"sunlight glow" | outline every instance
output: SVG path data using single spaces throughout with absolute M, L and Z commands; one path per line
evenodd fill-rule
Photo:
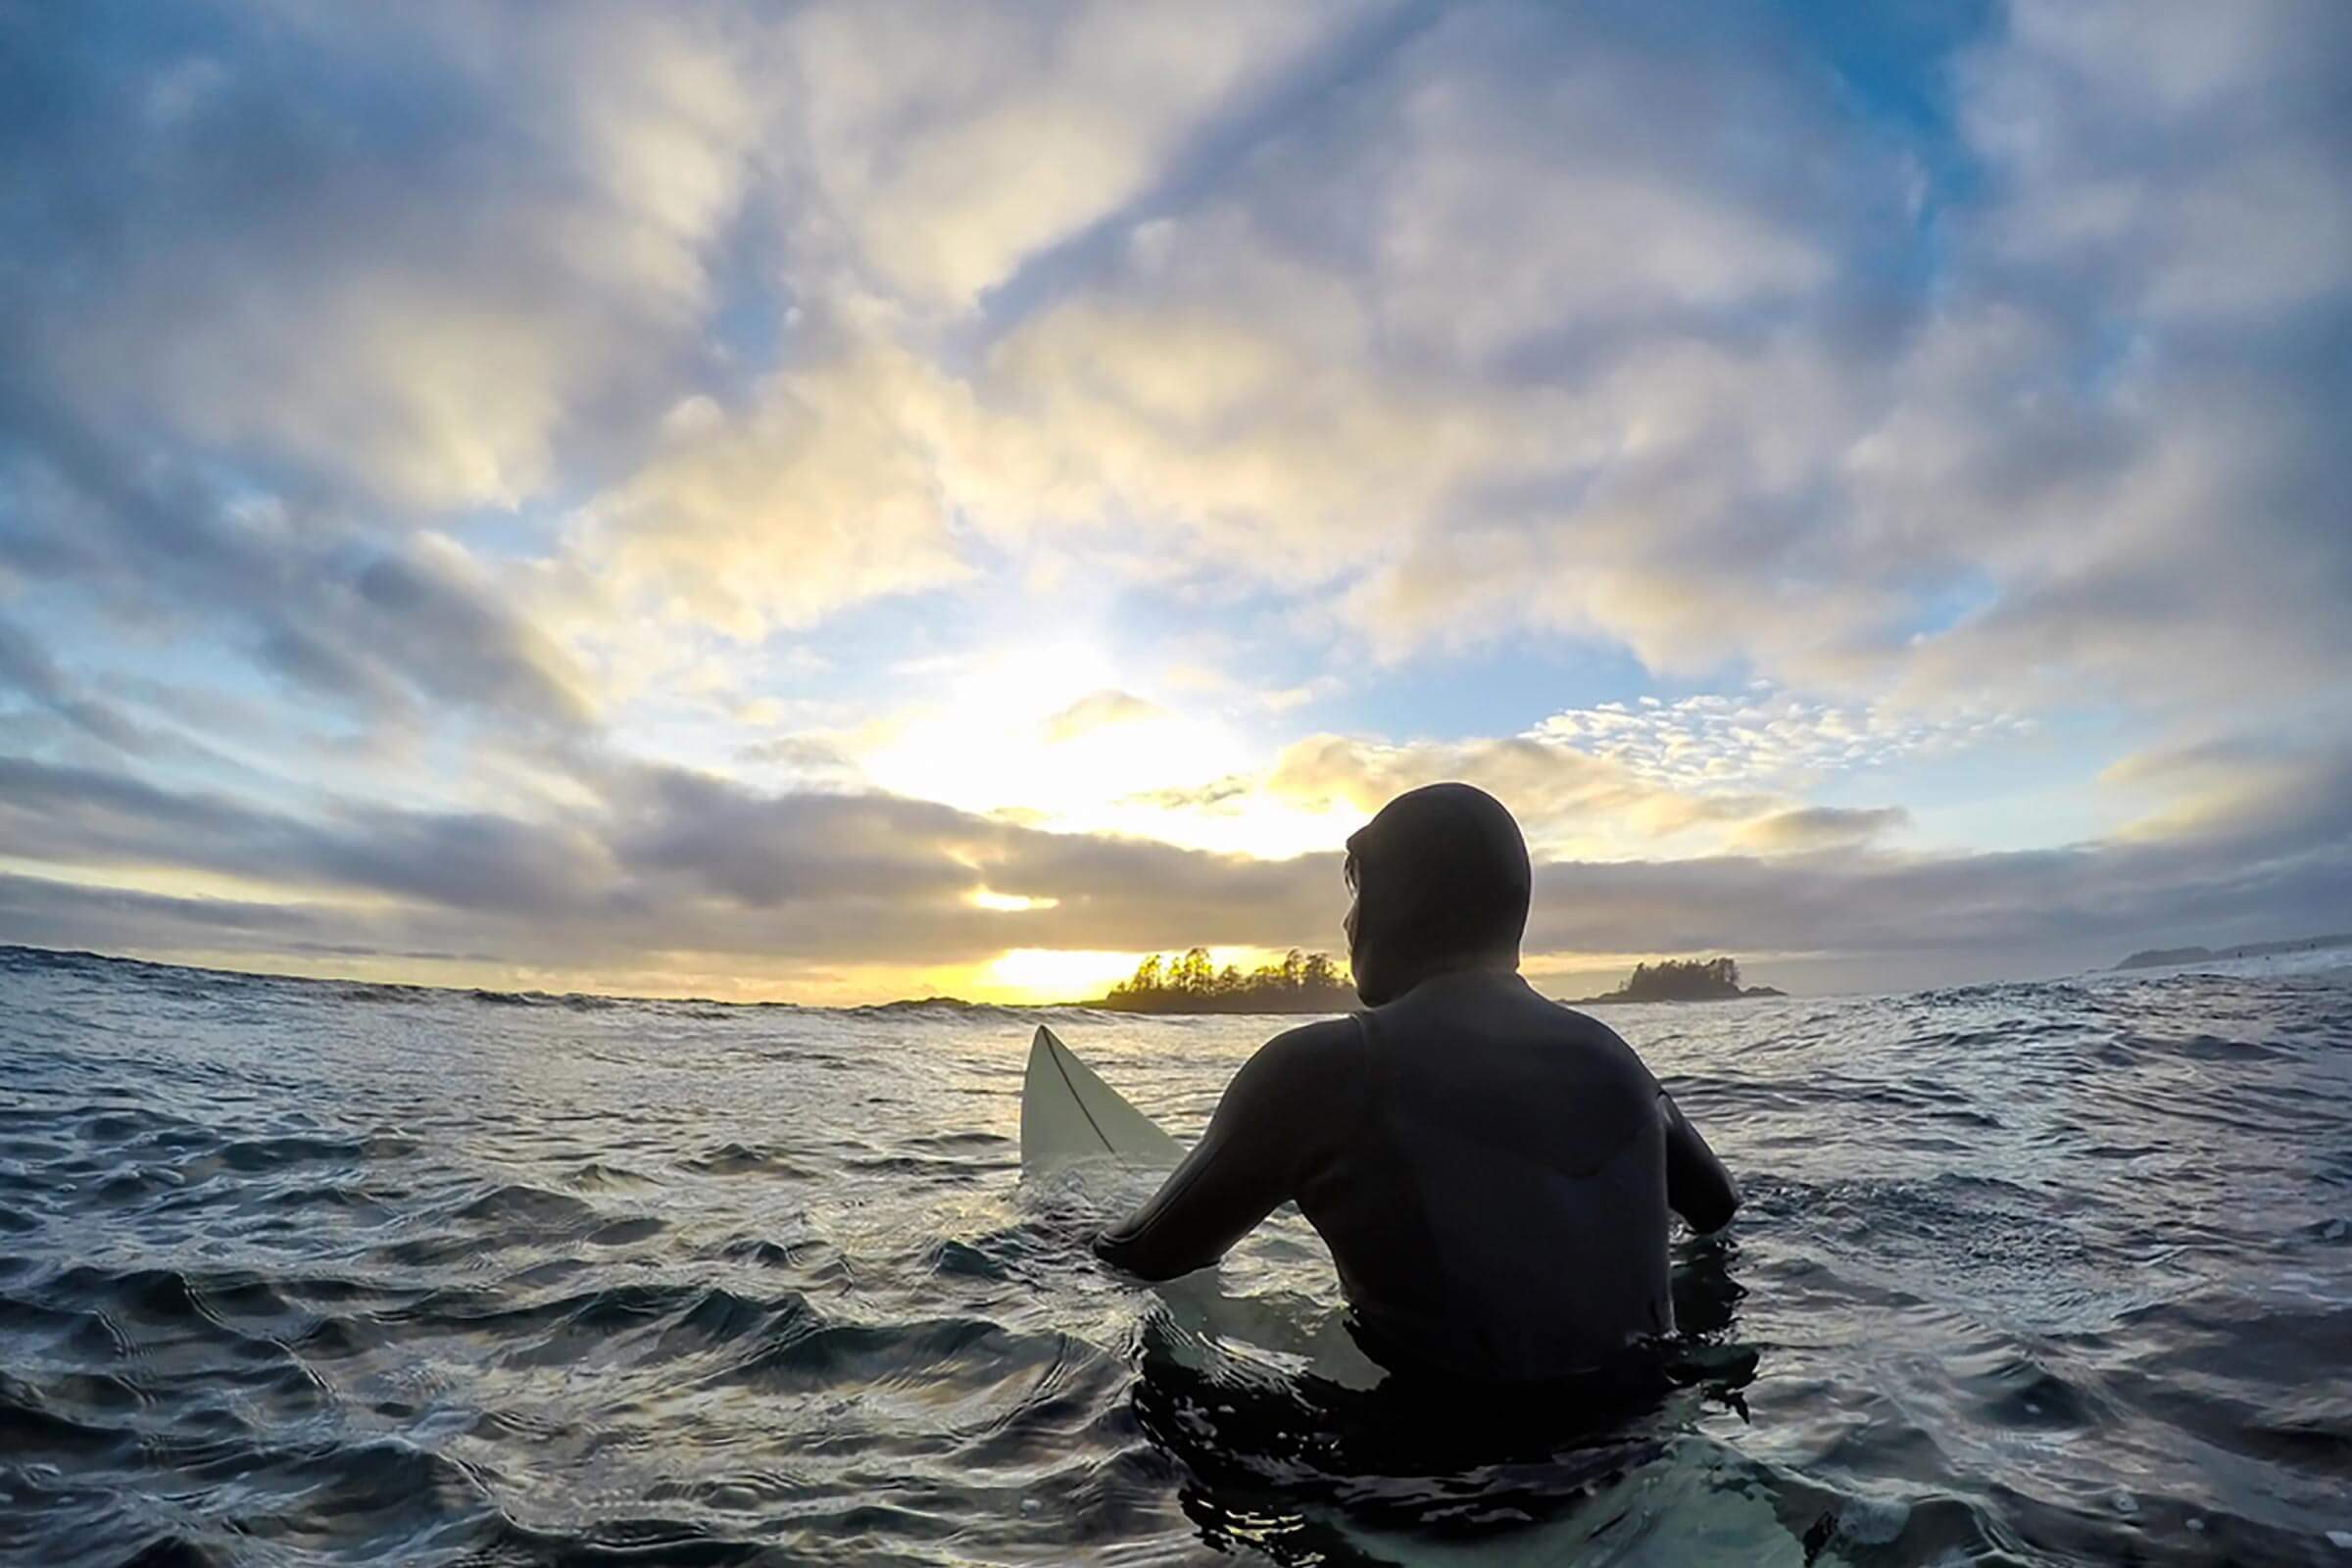
M 997 813 L 1048 831 L 1148 837 L 1191 849 L 1279 858 L 1333 848 L 1361 822 L 1360 811 L 1307 809 L 1252 792 L 1217 797 L 1216 786 L 1238 775 L 1261 772 L 1271 760 L 1269 748 L 1247 741 L 1229 722 L 1198 709 L 1201 694 L 1133 678 L 1098 644 L 1072 635 L 1053 642 L 992 651 L 948 684 L 945 700 L 877 729 L 875 744 L 858 760 L 880 788 L 979 812 Z M 1031 907 L 982 903 L 984 908 Z
M 1038 898 L 999 893 L 983 888 L 967 894 L 965 902 L 973 906 L 994 911 L 1010 912 L 1054 908 L 1060 901 L 1053 898 Z
M 1102 997 L 1113 983 L 1127 978 L 1142 959 L 1141 954 L 1079 950 L 1015 949 L 1004 954 L 975 973 L 985 1000 L 1023 1002 L 1074 1002 Z

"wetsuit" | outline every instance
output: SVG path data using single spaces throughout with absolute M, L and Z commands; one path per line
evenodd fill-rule
M 1541 997 L 1514 972 L 1529 889 L 1525 847 L 1500 804 L 1465 786 L 1443 785 L 1398 798 L 1349 843 L 1359 902 L 1350 918 L 1351 955 L 1369 1011 L 1293 1029 L 1267 1043 L 1236 1075 L 1201 1141 L 1145 1207 L 1098 1240 L 1102 1257 L 1145 1278 L 1166 1278 L 1211 1263 L 1282 1202 L 1295 1200 L 1330 1248 L 1366 1349 L 1390 1365 L 1492 1382 L 1557 1377 L 1595 1367 L 1640 1338 L 1672 1330 L 1667 1252 L 1669 1208 L 1702 1232 L 1727 1224 L 1739 1200 L 1726 1171 L 1630 1048 L 1602 1023 Z

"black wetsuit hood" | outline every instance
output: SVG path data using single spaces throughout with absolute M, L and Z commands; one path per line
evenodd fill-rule
M 1449 782 L 1414 789 L 1393 800 L 1346 844 L 1357 891 L 1356 919 L 1349 957 L 1359 995 L 1367 1005 L 1379 1006 L 1436 974 L 1468 967 L 1516 968 L 1529 908 L 1532 868 L 1524 840 L 1508 810 L 1496 799 L 1468 784 Z

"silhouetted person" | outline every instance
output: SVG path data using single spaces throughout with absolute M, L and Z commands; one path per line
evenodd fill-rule
M 1266 1043 L 1233 1078 L 1202 1139 L 1150 1201 L 1095 1244 L 1102 1257 L 1146 1279 L 1166 1279 L 1211 1263 L 1282 1202 L 1295 1200 L 1330 1248 L 1365 1350 L 1393 1368 L 1494 1382 L 1553 1378 L 1598 1367 L 1641 1339 L 1673 1330 L 1667 1248 L 1670 1207 L 1702 1233 L 1728 1224 L 1740 1200 L 1726 1171 L 1630 1047 L 1605 1025 L 1538 995 L 1516 972 L 1532 882 L 1528 851 L 1508 810 L 1481 790 L 1449 782 L 1401 794 L 1348 841 L 1347 876 L 1354 898 L 1345 923 L 1357 992 L 1370 1010 L 1291 1030 Z

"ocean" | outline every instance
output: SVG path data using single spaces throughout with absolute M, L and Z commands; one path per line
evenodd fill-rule
M 0 1560 L 11 1564 L 1460 1563 L 2352 1563 L 2352 969 L 2279 960 L 1899 995 L 1608 1009 L 1742 1181 L 1746 1207 L 1722 1241 L 1676 1241 L 1676 1292 L 1691 1375 L 1652 1407 L 1599 1427 L 1575 1410 L 1408 1408 L 1322 1384 L 1300 1349 L 1340 1306 L 1327 1255 L 1294 1213 L 1245 1243 L 1215 1285 L 1266 1330 L 1230 1343 L 1089 1259 L 1084 1239 L 1139 1188 L 1018 1180 L 1017 1099 L 1028 1037 L 1042 1019 L 1148 1112 L 1189 1137 L 1239 1061 L 1283 1020 L 945 1007 L 847 1010 L 503 995 L 266 978 L 0 949 Z

